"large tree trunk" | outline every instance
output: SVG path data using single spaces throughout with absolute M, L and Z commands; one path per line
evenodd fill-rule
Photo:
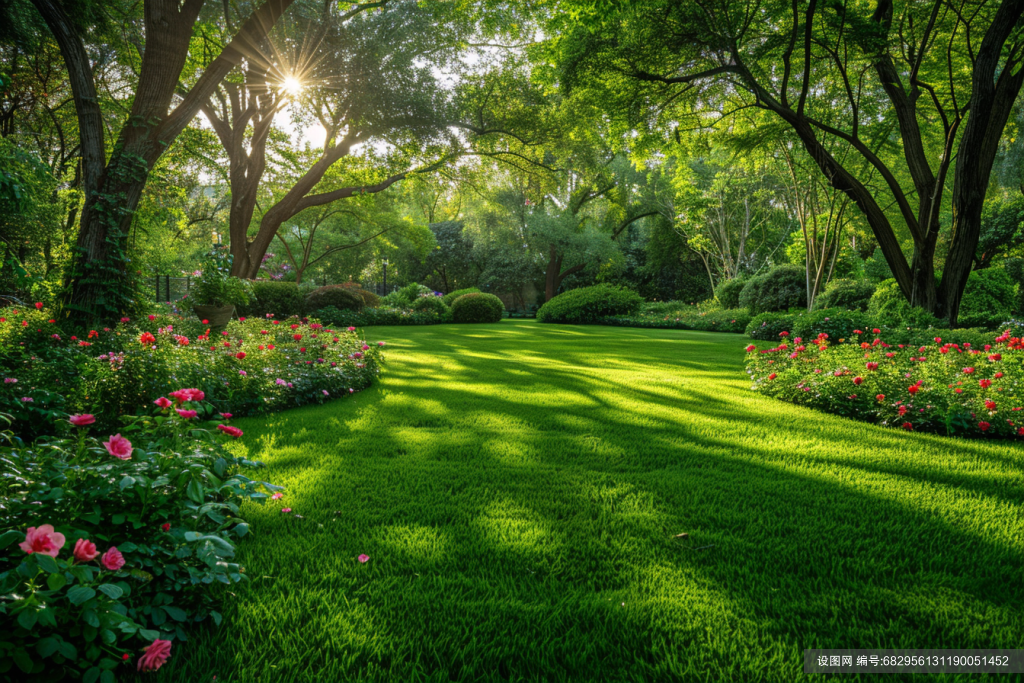
M 180 132 L 188 125 L 222 79 L 245 58 L 259 57 L 255 49 L 293 0 L 266 0 L 247 20 L 236 35 L 209 66 L 180 104 L 167 114 L 187 55 L 196 19 L 205 0 L 145 0 L 144 11 L 146 40 L 138 86 L 129 118 L 121 130 L 110 161 L 103 167 L 103 131 L 91 68 L 80 37 L 57 0 L 32 0 L 55 36 L 67 66 L 79 118 L 80 131 L 86 164 L 84 182 L 86 193 L 75 257 L 65 279 L 67 312 L 84 322 L 95 317 L 114 318 L 134 305 L 131 268 L 127 254 L 129 229 L 151 169 Z
M 577 264 L 564 271 L 561 270 L 563 262 L 563 256 L 553 246 L 549 248 L 549 260 L 545 276 L 545 301 L 550 301 L 557 293 L 564 279 L 568 276 L 582 270 L 586 266 L 583 264 Z

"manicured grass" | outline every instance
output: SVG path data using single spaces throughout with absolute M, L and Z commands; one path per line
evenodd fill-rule
M 802 650 L 813 647 L 1023 648 L 1024 644 L 1024 454 L 1013 443 L 955 440 L 873 427 L 753 395 L 742 368 L 744 339 L 738 336 L 665 330 L 557 326 L 507 320 L 495 325 L 368 328 L 367 338 L 389 342 L 382 385 L 338 402 L 238 422 L 246 434 L 239 447 L 269 464 L 265 478 L 288 487 L 283 502 L 245 510 L 255 532 L 240 554 L 252 581 L 231 597 L 222 630 L 203 632 L 181 647 L 157 680 L 284 683 L 290 681 L 802 681 Z M 942 680 L 996 680 L 978 676 Z M 302 519 L 279 512 L 290 506 Z

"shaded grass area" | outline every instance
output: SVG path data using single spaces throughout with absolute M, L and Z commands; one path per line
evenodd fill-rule
M 240 547 L 251 582 L 231 598 L 222 630 L 197 633 L 160 673 L 159 681 L 447 681 L 811 681 L 801 671 L 803 649 L 815 647 L 1023 648 L 1024 454 L 1012 443 L 956 440 L 887 430 L 752 395 L 742 368 L 744 339 L 710 333 L 599 327 L 546 326 L 508 319 L 497 325 L 368 329 L 368 339 L 388 341 L 387 364 L 381 386 L 334 403 L 238 422 L 247 434 L 238 447 L 269 464 L 265 478 L 288 487 L 282 504 L 246 509 L 255 534 Z M 997 680 L 976 674 L 941 680 Z M 303 519 L 279 513 L 287 505 Z

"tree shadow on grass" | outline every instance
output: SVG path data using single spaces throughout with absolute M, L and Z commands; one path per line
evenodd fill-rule
M 1005 484 L 1022 461 L 1014 451 L 883 430 L 694 380 L 651 390 L 630 377 L 596 376 L 554 361 L 534 370 L 460 354 L 429 384 L 414 357 L 395 363 L 383 386 L 344 401 L 246 423 L 249 454 L 270 462 L 269 477 L 288 486 L 285 502 L 305 517 L 300 521 L 272 510 L 248 510 L 257 537 L 240 548 L 254 580 L 231 605 L 226 636 L 234 656 L 214 647 L 197 650 L 173 670 L 179 681 L 214 670 L 221 680 L 716 680 L 798 680 L 803 647 L 1021 647 L 1021 497 Z M 517 392 L 567 395 L 550 409 Z M 503 391 L 488 393 L 473 383 L 484 372 Z M 636 355 L 638 367 L 664 365 L 664 357 Z M 364 566 L 353 558 L 361 551 L 373 558 Z

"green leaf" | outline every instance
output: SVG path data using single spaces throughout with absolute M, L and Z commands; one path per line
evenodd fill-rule
M 115 633 L 111 630 L 107 629 L 103 629 L 100 634 L 103 642 L 108 646 L 113 645 L 117 642 L 117 638 Z
M 68 591 L 67 597 L 73 605 L 79 605 L 91 599 L 96 595 L 96 591 L 90 587 L 82 586 L 76 586 Z
M 202 484 L 194 478 L 189 483 L 186 490 L 188 497 L 195 502 L 200 504 L 203 502 L 205 493 Z
M 91 609 L 86 609 L 83 613 L 82 617 L 86 624 L 97 629 L 100 625 L 100 621 L 96 611 Z
M 59 568 L 55 559 L 49 555 L 39 554 L 35 554 L 36 560 L 41 569 L 47 572 L 52 573 L 58 572 Z
M 38 614 L 34 607 L 27 608 L 19 613 L 17 621 L 21 627 L 27 630 L 31 630 L 37 622 Z
M 223 617 L 219 612 L 215 611 L 210 611 L 210 615 L 217 626 L 221 625 Z
M 113 671 L 109 670 L 105 670 L 101 675 L 100 683 L 115 683 L 115 675 Z
M 122 524 L 125 520 L 125 514 L 119 513 L 112 516 L 111 521 L 113 524 L 118 525 Z
M 62 640 L 58 645 L 58 650 L 62 656 L 71 661 L 77 660 L 77 649 L 70 643 Z
M 187 618 L 187 612 L 179 608 L 171 606 L 164 606 L 163 609 L 167 612 L 168 616 L 176 621 L 180 622 L 184 622 Z
M 24 542 L 25 538 L 25 533 L 17 530 L 10 530 L 0 535 L 0 548 L 4 548 L 19 540 Z
M 54 610 L 47 606 L 38 611 L 38 625 L 45 627 L 56 628 L 56 620 Z
M 13 658 L 18 667 L 25 673 L 31 673 L 33 668 L 33 662 L 26 649 L 22 648 L 16 648 L 13 653 Z
M 148 641 L 152 641 L 157 639 L 161 637 L 161 633 L 159 631 L 147 629 L 143 629 L 138 632 L 140 637 L 144 640 Z
M 67 583 L 67 579 L 63 573 L 52 573 L 47 579 L 47 585 L 50 590 L 58 590 L 64 587 Z
M 193 542 L 197 540 L 201 535 L 195 532 L 190 531 L 185 533 L 184 537 L 187 542 Z
M 126 475 L 119 483 L 120 489 L 123 490 L 131 486 L 135 483 L 135 478 Z
M 39 640 L 36 644 L 36 651 L 42 658 L 48 658 L 58 652 L 59 643 L 55 637 L 47 637 Z
M 235 533 L 240 537 L 244 537 L 249 531 L 249 524 L 245 523 L 240 523 L 234 527 Z
M 83 676 L 82 681 L 84 683 L 96 683 L 101 675 L 101 669 L 95 666 L 88 669 Z
M 102 584 L 96 588 L 114 600 L 118 599 L 124 594 L 121 588 L 112 584 Z

